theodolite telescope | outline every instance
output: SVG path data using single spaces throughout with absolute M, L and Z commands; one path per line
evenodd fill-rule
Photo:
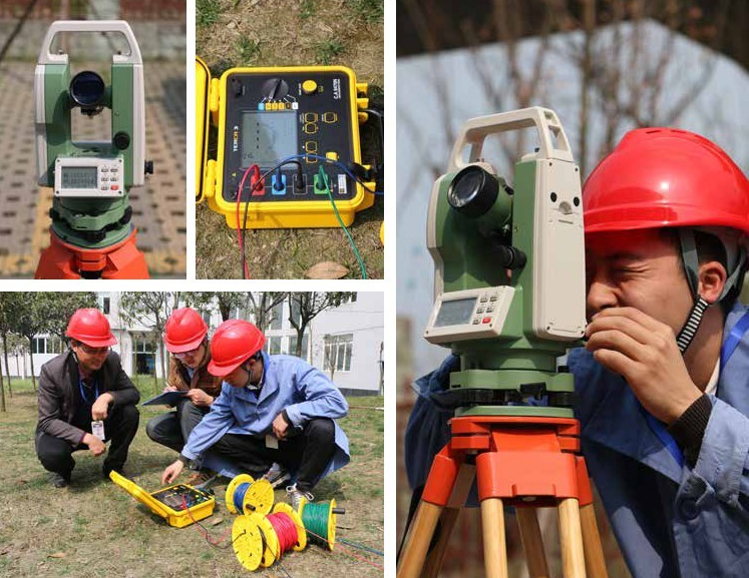
M 585 328 L 585 281 L 583 220 L 579 168 L 575 165 L 566 135 L 553 110 L 535 107 L 477 118 L 467 121 L 452 151 L 448 172 L 435 182 L 430 199 L 427 229 L 427 245 L 435 264 L 435 301 L 424 336 L 430 342 L 451 348 L 461 359 L 461 370 L 450 375 L 450 390 L 443 395 L 446 404 L 456 407 L 456 415 L 522 415 L 571 416 L 573 383 L 570 374 L 556 372 L 556 358 L 564 354 L 570 343 L 581 338 Z M 487 136 L 529 128 L 536 130 L 540 144 L 536 152 L 524 155 L 516 165 L 512 188 L 481 155 Z M 548 396 L 548 407 L 511 405 L 526 398 Z M 467 163 L 464 159 L 465 147 L 469 147 Z
M 144 256 L 135 248 L 135 231 L 129 199 L 130 188 L 144 184 L 144 173 L 153 173 L 153 164 L 145 160 L 145 108 L 143 66 L 139 47 L 129 24 L 123 21 L 59 21 L 52 24 L 45 37 L 36 68 L 34 89 L 36 145 L 39 185 L 53 188 L 53 205 L 51 211 L 51 246 L 41 255 L 36 278 L 148 278 Z M 118 33 L 125 39 L 128 50 L 112 54 L 109 85 L 96 71 L 86 70 L 71 76 L 69 56 L 62 51 L 52 53 L 52 46 L 59 33 Z M 98 116 L 106 108 L 111 109 L 111 140 L 88 142 L 74 140 L 71 118 L 77 108 L 86 117 Z

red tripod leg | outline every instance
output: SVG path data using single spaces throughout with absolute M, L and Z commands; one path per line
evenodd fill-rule
M 406 540 L 401 558 L 398 563 L 397 578 L 419 578 L 422 574 L 432 538 L 443 510 L 448 503 L 452 494 L 461 464 L 453 457 L 449 442 L 434 458 L 421 500 Z

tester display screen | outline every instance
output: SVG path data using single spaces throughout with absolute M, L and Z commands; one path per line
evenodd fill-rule
M 434 324 L 435 327 L 440 327 L 465 324 L 469 322 L 471 318 L 477 298 L 472 296 L 472 298 L 443 301 Z
M 242 139 L 241 154 L 242 168 L 245 169 L 253 164 L 257 164 L 261 167 L 273 166 L 283 159 L 298 153 L 297 118 L 296 111 L 266 113 L 255 111 L 249 111 L 242 114 Z
M 97 189 L 97 167 L 63 167 L 61 170 L 61 188 L 66 189 Z

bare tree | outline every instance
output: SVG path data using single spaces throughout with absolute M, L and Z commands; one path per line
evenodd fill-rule
M 325 293 L 307 292 L 289 293 L 289 320 L 291 324 L 297 332 L 297 338 L 295 355 L 299 357 L 302 353 L 302 345 L 304 333 L 307 327 L 312 320 L 324 310 L 339 306 L 344 303 L 352 299 L 355 293 L 349 292 L 329 292 Z
M 703 23 L 703 13 L 689 0 L 650 2 L 642 0 L 579 0 L 575 2 L 560 0 L 493 0 L 490 11 L 480 17 L 466 18 L 456 23 L 444 7 L 422 0 L 402 0 L 401 4 L 423 46 L 431 53 L 459 44 L 471 50 L 471 58 L 466 60 L 482 96 L 496 112 L 540 104 L 554 108 L 564 105 L 550 88 L 553 71 L 548 63 L 552 55 L 561 54 L 573 63 L 578 72 L 577 126 L 567 121 L 568 132 L 574 142 L 574 151 L 583 175 L 587 175 L 591 157 L 600 158 L 612 150 L 623 126 L 670 126 L 701 93 L 715 70 L 714 54 L 707 51 L 704 59 L 692 63 L 693 74 L 675 86 L 665 81 L 674 74 L 674 49 L 680 35 L 694 35 L 704 44 L 715 49 L 727 28 L 732 2 L 720 0 L 711 13 L 709 26 Z M 437 116 L 442 119 L 442 138 L 449 149 L 454 141 L 456 97 L 443 66 L 436 59 L 432 64 L 430 91 L 436 99 Z M 431 159 L 427 153 L 435 144 L 422 137 L 420 127 L 423 119 L 413 118 L 399 110 L 398 119 L 409 129 L 415 150 L 424 151 L 420 171 L 428 170 L 435 178 L 444 172 L 444 159 Z M 514 131 L 497 139 L 502 156 L 499 169 L 508 170 L 527 150 L 526 131 Z M 660 26 L 666 28 L 654 43 L 651 32 Z M 486 43 L 492 40 L 501 43 L 500 49 L 487 50 Z M 592 122 L 604 122 L 604 132 L 591 130 Z M 570 32 L 564 37 L 552 37 L 557 32 Z M 533 42 L 523 42 L 533 36 Z
M 268 327 L 274 319 L 274 309 L 285 300 L 288 294 L 285 292 L 265 292 L 261 293 L 248 293 L 248 311 L 253 317 L 255 321 L 255 325 L 263 332 Z
M 161 345 L 162 338 L 166 322 L 172 311 L 175 303 L 173 294 L 168 292 L 147 292 L 143 293 L 122 293 L 119 306 L 119 315 L 128 327 L 138 323 L 151 330 L 147 334 L 146 341 L 152 344 L 155 354 L 159 354 L 162 376 L 166 378 L 166 369 L 165 350 Z M 156 372 L 154 372 L 154 384 L 158 382 Z

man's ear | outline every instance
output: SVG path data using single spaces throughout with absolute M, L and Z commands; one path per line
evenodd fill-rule
M 701 297 L 711 304 L 715 303 L 720 297 L 728 277 L 725 267 L 718 261 L 709 261 L 699 266 L 698 282 L 698 292 Z

